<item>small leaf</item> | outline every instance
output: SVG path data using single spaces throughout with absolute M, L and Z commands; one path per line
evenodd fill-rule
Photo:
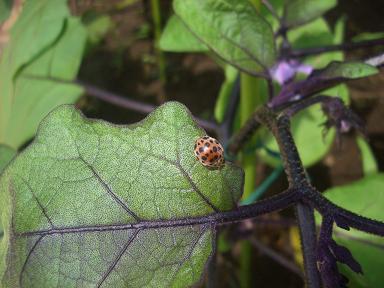
M 0 144 L 0 174 L 1 174 L 3 170 L 12 158 L 16 155 L 17 151 L 16 151 L 10 147 L 2 144 Z
M 380 237 L 352 229 L 349 231 L 335 227 L 335 239 L 337 243 L 348 248 L 351 252 L 353 256 L 361 266 L 365 275 L 356 274 L 341 264 L 339 268 L 343 274 L 347 275 L 350 280 L 350 287 L 380 287 L 384 281 L 384 275 L 381 270 L 384 265 L 384 257 L 377 257 L 384 254 L 384 239 Z M 384 221 L 383 207 L 384 199 L 384 173 L 368 175 L 361 180 L 348 185 L 332 188 L 325 191 L 325 196 L 334 203 L 346 209 L 369 218 L 381 221 Z
M 274 37 L 272 29 L 269 23 L 264 20 L 258 13 L 252 4 L 247 0 L 175 0 L 173 3 L 175 12 L 192 32 L 195 35 L 206 45 L 223 59 L 239 69 L 249 73 L 258 72 L 274 65 L 276 55 Z
M 73 106 L 62 106 L 51 112 L 41 124 L 36 138 L 7 168 L 0 179 L 0 200 L 3 206 L 1 217 L 5 240 L 0 243 L 0 277 L 3 287 L 53 287 L 59 283 L 64 287 L 121 287 L 188 287 L 200 279 L 205 266 L 214 248 L 215 230 L 210 218 L 196 224 L 190 224 L 193 217 L 204 217 L 215 212 L 233 209 L 241 195 L 243 178 L 242 170 L 227 162 L 221 169 L 209 170 L 194 158 L 194 141 L 206 133 L 197 126 L 186 107 L 178 103 L 170 102 L 153 111 L 145 120 L 131 126 L 118 126 L 102 121 L 85 119 Z
M 196 36 L 192 34 L 182 21 L 176 15 L 172 15 L 168 21 L 163 31 L 159 44 L 161 49 L 165 51 L 174 52 L 204 52 L 209 51 L 208 47 L 201 42 Z
M 375 67 L 370 65 L 362 62 L 344 62 L 334 61 L 329 63 L 325 68 L 318 71 L 314 71 L 312 78 L 313 77 L 318 77 L 324 80 L 330 80 L 339 78 L 346 79 L 356 79 L 373 75 L 378 73 L 380 71 Z
M 17 149 L 35 134 L 38 124 L 47 113 L 60 104 L 73 103 L 82 95 L 82 89 L 76 85 L 51 81 L 50 77 L 66 80 L 72 80 L 76 75 L 80 65 L 86 38 L 86 32 L 79 19 L 70 16 L 66 3 L 62 0 L 30 0 L 25 3 L 22 13 L 11 32 L 11 40 L 6 46 L 1 56 L 0 63 L 0 91 L 1 95 L 0 112 L 0 142 Z
M 337 5 L 337 0 L 320 0 L 322 1 L 314 0 L 291 0 L 286 2 L 284 13 L 284 17 L 283 15 L 284 22 L 287 27 L 292 27 L 301 25 L 311 21 L 321 16 L 327 11 Z

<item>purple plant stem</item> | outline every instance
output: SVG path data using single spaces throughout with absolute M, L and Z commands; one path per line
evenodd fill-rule
M 288 116 L 284 115 L 278 118 L 274 114 L 270 109 L 264 107 L 264 111 L 261 109 L 258 115 L 259 121 L 266 125 L 273 134 L 278 143 L 282 157 L 290 188 L 299 190 L 304 198 L 310 190 L 305 187 L 311 187 L 306 176 L 305 171 L 300 158 L 290 130 L 290 121 Z M 321 288 L 321 279 L 317 268 L 316 255 L 316 231 L 313 208 L 303 203 L 298 202 L 296 208 L 296 213 L 300 230 L 302 249 L 303 254 L 306 280 L 307 287 L 314 288 Z
M 300 203 L 296 205 L 296 213 L 299 226 L 301 244 L 303 256 L 305 272 L 306 286 L 312 288 L 321 288 L 321 280 L 319 272 L 317 268 L 316 250 L 316 246 L 317 241 L 316 236 L 316 230 L 314 216 L 314 211 L 312 207 Z

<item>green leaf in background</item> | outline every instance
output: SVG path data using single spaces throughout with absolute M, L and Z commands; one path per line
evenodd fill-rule
M 284 12 L 284 17 L 283 15 L 284 22 L 287 27 L 292 27 L 301 25 L 309 22 L 323 15 L 327 11 L 337 5 L 337 0 L 290 0 L 286 2 Z
M 159 43 L 160 49 L 171 52 L 205 52 L 209 51 L 208 47 L 201 42 L 196 36 L 192 34 L 181 20 L 176 15 L 172 15 L 169 19 L 164 29 Z
M 85 13 L 82 18 L 88 35 L 88 43 L 90 46 L 94 46 L 98 44 L 103 38 L 108 31 L 112 26 L 113 24 L 111 19 L 108 15 L 100 14 L 96 13 L 92 11 L 88 11 L 90 12 Z
M 8 146 L 0 144 L 0 174 L 1 174 L 3 170 L 12 158 L 16 155 L 17 151 Z
M 384 282 L 384 276 L 383 272 L 384 262 L 384 240 L 383 238 L 352 229 L 348 231 L 335 227 L 335 240 L 340 244 L 347 247 L 352 253 L 355 259 L 361 264 L 364 275 L 357 274 L 353 272 L 344 265 L 338 266 L 341 270 L 350 280 L 349 287 L 381 287 Z M 346 209 L 372 219 L 384 221 L 383 204 L 384 206 L 384 174 L 380 173 L 367 176 L 361 180 L 348 185 L 332 188 L 326 191 L 325 196 L 334 203 Z M 320 216 L 317 214 L 317 223 L 320 223 Z
M 370 65 L 362 62 L 346 62 L 334 61 L 330 63 L 323 69 L 316 76 L 320 77 L 324 79 L 339 78 L 352 79 L 356 79 L 373 75 L 378 73 L 380 71 L 375 67 Z
M 0 26 L 9 16 L 10 12 L 12 8 L 12 0 L 0 0 Z
M 297 114 L 292 120 L 292 130 L 303 164 L 307 167 L 312 165 L 321 160 L 329 150 L 333 142 L 335 134 L 333 128 L 324 136 L 323 130 L 319 128 L 326 120 L 319 104 L 312 106 Z M 320 45 L 338 44 L 342 42 L 342 37 L 344 34 L 344 25 L 342 19 L 337 23 L 333 34 L 324 19 L 320 18 L 297 29 L 292 30 L 287 34 L 294 48 L 302 48 Z M 343 61 L 343 55 L 340 51 L 312 56 L 307 58 L 302 63 L 318 68 L 325 67 L 330 61 Z M 343 84 L 322 92 L 322 94 L 341 98 L 345 104 L 349 104 L 348 88 Z M 268 164 L 276 166 L 281 164 L 279 160 L 271 156 L 266 151 L 262 150 L 259 153 Z M 264 144 L 272 151 L 278 151 L 277 143 L 269 133 L 265 138 L 266 140 Z M 316 45 L 320 41 L 321 43 Z
M 206 133 L 196 124 L 184 105 L 174 102 L 168 102 L 151 113 L 145 120 L 131 126 L 117 126 L 103 121 L 85 119 L 73 106 L 61 106 L 49 114 L 40 125 L 36 138 L 7 168 L 0 179 L 1 222 L 4 230 L 3 240 L 0 244 L 0 270 L 3 287 L 52 287 L 58 284 L 65 287 L 188 287 L 199 280 L 214 248 L 215 238 L 214 226 L 203 224 L 189 225 L 186 219 L 234 208 L 242 193 L 243 171 L 228 162 L 221 169 L 211 170 L 203 166 L 194 158 L 194 141 Z
M 11 31 L 11 40 L 5 47 L 0 60 L 0 92 L 1 96 L 0 113 L 0 142 L 16 149 L 35 134 L 38 124 L 47 113 L 57 106 L 64 103 L 74 103 L 82 93 L 82 89 L 76 85 L 52 81 L 48 78 L 59 78 L 65 80 L 72 80 L 77 74 L 82 56 L 87 35 L 84 28 L 78 19 L 70 16 L 66 2 L 62 0 L 30 0 L 25 3 L 21 14 Z
M 373 40 L 377 39 L 384 38 L 384 32 L 364 32 L 366 33 L 361 33 L 353 37 L 352 40 L 354 42 L 364 41 L 369 40 Z
M 214 112 L 215 118 L 219 123 L 223 121 L 226 112 L 228 107 L 228 102 L 233 89 L 234 85 L 239 74 L 238 70 L 236 69 L 232 66 L 227 64 L 228 65 L 224 65 L 225 77 L 225 79 L 220 88 L 219 94 L 216 101 Z
M 356 140 L 360 151 L 362 164 L 363 172 L 365 176 L 377 173 L 379 169 L 378 164 L 376 160 L 372 150 L 369 144 L 363 137 L 359 136 L 358 136 Z
M 269 23 L 264 20 L 258 13 L 253 5 L 247 0 L 176 0 L 173 2 L 175 12 L 187 26 L 193 34 L 197 36 L 200 40 L 223 59 L 239 69 L 249 73 L 261 71 L 264 68 L 270 67 L 274 64 L 276 55 L 274 37 L 272 29 Z

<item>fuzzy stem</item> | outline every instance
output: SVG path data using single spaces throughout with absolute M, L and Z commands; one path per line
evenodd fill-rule
M 321 281 L 318 269 L 317 270 L 316 247 L 317 240 L 316 237 L 316 231 L 314 215 L 314 209 L 304 204 L 299 203 L 296 207 L 296 212 L 300 235 L 301 244 L 303 255 L 305 275 L 305 279 L 307 287 L 312 288 L 321 288 Z
M 293 188 L 299 189 L 304 198 L 310 189 L 305 189 L 306 186 L 310 187 L 309 183 L 290 130 L 290 124 L 289 117 L 284 115 L 276 119 L 276 116 L 267 107 L 265 110 L 261 109 L 258 115 L 259 121 L 265 123 L 274 135 L 278 143 L 283 161 L 284 167 L 288 178 L 289 186 Z M 316 233 L 313 208 L 303 203 L 298 203 L 296 207 L 296 213 L 300 231 L 303 256 L 307 287 L 313 288 L 317 288 L 321 286 L 320 276 L 317 268 L 316 257 Z

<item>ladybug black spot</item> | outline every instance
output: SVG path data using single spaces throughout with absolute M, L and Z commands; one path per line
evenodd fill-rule
M 210 147 L 210 143 L 205 143 L 206 148 L 207 147 Z
M 204 150 L 204 148 L 202 147 L 201 148 L 200 146 L 199 151 L 201 154 Z
M 202 156 L 202 160 L 204 161 L 208 159 L 207 158 L 206 156 Z
M 210 143 L 213 143 L 213 140 L 210 140 Z
M 213 149 L 214 152 L 218 152 L 216 151 L 218 150 L 216 146 L 214 146 Z M 212 153 L 212 150 L 211 151 Z

